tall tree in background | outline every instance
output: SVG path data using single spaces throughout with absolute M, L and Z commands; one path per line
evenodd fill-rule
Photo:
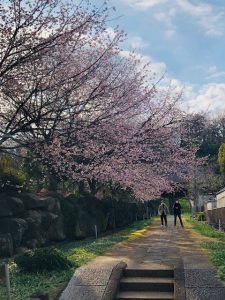
M 222 143 L 219 149 L 218 156 L 218 162 L 220 167 L 220 171 L 224 176 L 225 174 L 225 143 Z

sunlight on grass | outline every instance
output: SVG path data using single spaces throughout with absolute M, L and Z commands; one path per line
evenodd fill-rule
M 129 240 L 134 238 L 142 236 L 146 231 L 145 229 L 141 229 L 143 230 L 138 230 L 130 234 Z
M 186 220 L 192 225 L 192 228 L 201 234 L 208 237 L 215 238 L 221 241 L 224 241 L 225 243 L 225 233 L 219 231 L 205 224 L 200 222 L 193 219 L 188 219 L 190 220 Z
M 216 268 L 217 270 L 218 275 L 220 279 L 225 280 L 225 233 L 219 231 L 205 224 L 190 218 L 185 220 L 190 224 L 192 229 L 200 234 L 205 237 L 207 237 L 213 239 L 212 241 L 206 241 L 202 243 L 201 244 L 204 249 L 206 249 L 210 257 L 212 262 Z
M 50 293 L 50 300 L 52 299 L 51 294 L 60 286 L 68 282 L 74 272 L 76 266 L 81 266 L 110 249 L 114 246 L 121 242 L 124 242 L 141 236 L 145 233 L 146 229 L 152 222 L 152 220 L 145 220 L 141 221 L 138 221 L 130 225 L 124 229 L 110 235 L 97 239 L 91 238 L 81 241 L 75 241 L 59 246 L 59 249 L 65 253 L 67 257 L 74 265 L 74 267 L 64 271 L 58 272 L 58 271 L 42 273 L 21 273 L 12 263 L 11 274 L 12 300 L 28 300 L 31 294 L 37 291 L 41 291 Z M 2 300 L 6 298 L 4 288 L 0 286 L 0 299 Z

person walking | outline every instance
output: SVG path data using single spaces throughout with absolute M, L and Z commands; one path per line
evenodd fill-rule
M 161 226 L 165 225 L 164 224 L 164 222 L 166 227 L 167 225 L 167 214 L 169 213 L 169 209 L 168 208 L 164 202 L 162 199 L 160 206 L 159 204 L 158 213 L 160 216 L 161 222 Z
M 183 224 L 181 216 L 181 209 L 182 209 L 180 204 L 178 200 L 177 199 L 173 206 L 174 220 L 174 226 L 176 226 L 177 217 L 179 218 L 181 226 L 184 227 Z

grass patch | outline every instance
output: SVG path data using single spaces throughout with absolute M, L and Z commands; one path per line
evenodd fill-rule
M 19 271 L 16 264 L 11 261 L 9 262 L 10 266 L 11 286 L 12 289 L 11 296 L 13 300 L 28 300 L 31 294 L 37 291 L 41 291 L 50 293 L 50 299 L 54 299 L 51 296 L 57 288 L 57 287 L 62 286 L 68 282 L 74 272 L 76 266 L 80 266 L 95 258 L 97 256 L 102 254 L 113 247 L 115 245 L 121 242 L 130 240 L 141 236 L 145 232 L 147 227 L 151 224 L 152 220 L 144 220 L 142 221 L 138 221 L 115 233 L 98 239 L 91 238 L 81 241 L 76 241 L 65 244 L 59 247 L 65 254 L 68 259 L 73 263 L 74 267 L 69 268 L 68 270 L 37 273 L 23 273 Z M 5 289 L 0 286 L 0 299 L 5 299 Z
M 211 259 L 213 263 L 216 267 L 218 272 L 219 277 L 223 280 L 225 280 L 225 243 L 218 242 L 220 243 L 206 242 L 208 243 L 203 243 L 203 245 L 209 252 Z
M 217 239 L 217 240 L 225 242 L 225 234 L 223 232 L 219 232 L 219 231 L 211 227 L 206 224 L 200 222 L 193 219 L 187 219 L 188 223 L 191 224 L 192 228 L 196 231 L 200 233 L 202 235 L 208 237 Z
M 212 262 L 216 268 L 220 279 L 225 280 L 225 233 L 221 232 L 205 224 L 195 220 L 186 218 L 186 221 L 191 225 L 192 229 L 204 236 L 214 239 L 213 241 L 205 242 L 202 243 L 202 245 L 207 251 L 208 252 Z

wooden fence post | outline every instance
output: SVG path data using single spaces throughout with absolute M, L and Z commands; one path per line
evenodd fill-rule
M 9 270 L 7 262 L 5 265 L 5 275 L 6 281 L 7 295 L 7 300 L 11 300 L 10 285 L 10 283 Z

